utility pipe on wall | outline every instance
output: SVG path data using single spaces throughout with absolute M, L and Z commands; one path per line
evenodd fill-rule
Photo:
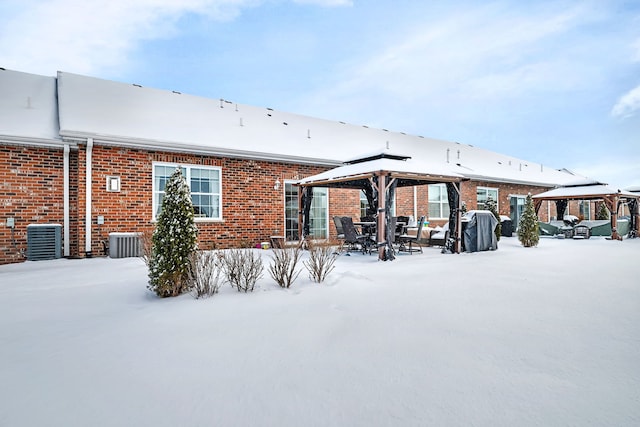
M 63 165 L 63 219 L 64 241 L 63 252 L 65 257 L 70 257 L 70 229 L 69 210 L 70 204 L 69 197 L 70 199 L 69 178 L 69 162 L 70 148 L 69 144 L 64 144 Z
M 86 189 L 85 224 L 85 256 L 91 256 L 92 249 L 91 228 L 92 216 L 91 212 L 92 208 L 92 160 L 93 138 L 87 138 L 86 157 L 86 182 L 85 180 Z

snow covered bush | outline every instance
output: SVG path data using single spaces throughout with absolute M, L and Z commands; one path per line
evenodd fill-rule
M 320 283 L 324 281 L 329 273 L 335 268 L 334 264 L 338 254 L 333 246 L 326 244 L 318 244 L 309 242 L 309 260 L 303 262 L 303 263 L 308 271 L 310 279 L 315 282 Z
M 254 251 L 249 249 L 230 249 L 223 252 L 222 260 L 222 269 L 224 273 L 226 281 L 239 292 L 244 291 L 244 292 L 253 291 L 256 283 L 263 275 L 263 265 L 261 256 Z
M 221 276 L 222 270 L 222 264 L 221 255 L 216 252 L 208 251 L 195 251 L 190 258 L 191 265 L 190 268 L 190 286 L 192 294 L 196 299 L 203 297 L 207 297 L 212 296 L 217 293 L 222 284 Z
M 495 234 L 498 242 L 500 240 L 501 234 L 501 221 L 499 213 L 498 213 L 496 201 L 495 201 L 491 198 L 489 198 L 484 204 L 484 208 L 485 210 L 489 210 L 494 216 L 498 222 L 496 227 L 495 230 Z
M 269 267 L 269 272 L 271 276 L 278 284 L 281 288 L 290 288 L 301 272 L 301 269 L 296 270 L 296 268 L 300 259 L 302 252 L 301 246 L 289 247 L 282 249 L 274 249 L 272 253 L 272 262 Z
M 152 247 L 148 262 L 149 272 L 149 281 L 148 288 L 161 297 L 170 297 L 179 295 L 189 289 L 189 281 L 191 261 L 191 256 L 197 248 L 197 230 L 194 220 L 194 212 L 189 189 L 180 169 L 178 167 L 167 182 L 161 208 L 152 238 Z
M 528 247 L 537 246 L 539 239 L 539 229 L 538 220 L 530 192 L 526 199 L 524 210 L 518 226 L 518 238 L 524 247 Z

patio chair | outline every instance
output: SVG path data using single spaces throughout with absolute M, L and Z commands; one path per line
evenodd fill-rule
M 435 229 L 430 232 L 429 244 L 432 246 L 440 246 L 444 247 L 449 237 L 449 221 L 440 229 Z
M 340 243 L 340 245 L 338 250 L 340 253 L 343 249 L 345 237 L 343 229 L 341 217 L 337 216 L 333 216 L 333 220 L 336 230 L 337 235 L 337 239 Z
M 371 252 L 371 248 L 376 243 L 372 241 L 368 235 L 360 233 L 356 230 L 355 226 L 351 217 L 341 217 L 342 228 L 345 236 L 344 240 L 351 250 L 356 248 L 358 245 L 363 253 Z
M 419 242 L 422 236 L 422 231 L 425 220 L 424 215 L 419 219 L 417 232 L 415 236 L 404 233 L 398 237 L 399 247 L 399 251 L 412 253 L 417 252 L 423 253 L 423 249 Z M 417 248 L 413 248 L 414 242 Z

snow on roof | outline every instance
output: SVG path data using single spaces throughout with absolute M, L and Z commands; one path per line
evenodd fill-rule
M 578 177 L 566 170 L 560 170 L 464 144 L 315 118 L 237 103 L 222 99 L 212 99 L 63 72 L 59 72 L 57 76 L 60 135 L 68 140 L 92 138 L 99 143 L 131 146 L 143 148 L 323 165 L 338 166 L 348 159 L 363 158 L 363 153 L 381 151 L 388 147 L 392 152 L 410 156 L 418 163 L 426 161 L 437 170 L 447 170 L 469 178 L 493 182 L 508 182 L 546 186 L 561 185 Z M 51 86 L 54 78 L 34 76 L 30 78 L 48 83 L 49 93 L 47 108 L 48 126 L 37 132 L 28 120 L 16 120 L 12 133 L 27 135 L 34 133 L 57 137 L 55 91 Z M 29 74 L 12 72 L 23 77 L 20 85 L 29 87 Z
M 587 184 L 589 185 L 575 186 L 570 186 L 560 187 L 538 194 L 532 196 L 533 199 L 551 199 L 574 198 L 592 199 L 599 198 L 603 196 L 614 195 L 618 195 L 624 197 L 638 197 L 638 195 L 627 191 L 622 191 L 604 184 Z
M 0 140 L 9 142 L 14 141 L 54 144 L 60 144 L 56 95 L 56 78 L 48 77 L 2 69 L 0 69 Z
M 585 178 L 583 179 L 579 179 L 574 181 L 570 181 L 564 184 L 563 187 L 569 187 L 590 186 L 595 186 L 599 185 L 604 186 L 608 185 L 607 183 L 603 183 L 593 179 L 589 178 Z
M 316 175 L 304 178 L 297 183 L 303 185 L 318 182 L 339 182 L 351 177 L 358 177 L 363 178 L 377 171 L 389 171 L 393 173 L 405 176 L 412 176 L 423 175 L 422 178 L 426 178 L 426 175 L 437 177 L 445 177 L 445 181 L 457 181 L 463 178 L 463 176 L 452 171 L 451 168 L 433 162 L 429 163 L 410 159 L 405 160 L 401 160 L 386 158 L 380 158 L 363 162 L 348 164 L 332 169 Z
M 625 190 L 633 193 L 640 193 L 640 185 L 632 185 L 634 186 L 630 186 L 626 188 L 625 189 Z

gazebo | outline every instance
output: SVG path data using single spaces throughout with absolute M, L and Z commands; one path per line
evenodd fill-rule
M 312 187 L 327 187 L 363 190 L 373 214 L 377 214 L 376 240 L 378 245 L 379 260 L 394 260 L 391 244 L 394 231 L 389 229 L 390 212 L 389 208 L 397 187 L 442 183 L 446 184 L 450 209 L 449 224 L 450 232 L 453 237 L 447 244 L 447 249 L 458 254 L 461 249 L 461 208 L 460 183 L 466 178 L 456 173 L 445 169 L 440 164 L 414 161 L 408 156 L 390 153 L 388 150 L 348 161 L 343 165 L 319 174 L 307 177 L 297 182 L 302 189 L 299 193 L 299 235 L 306 239 L 309 234 L 310 224 L 309 214 L 313 195 Z
M 537 214 L 543 200 L 556 201 L 557 219 L 562 219 L 567 206 L 568 200 L 602 200 L 610 212 L 612 233 L 612 239 L 618 239 L 619 237 L 617 230 L 617 214 L 620 204 L 626 202 L 629 206 L 631 216 L 630 229 L 638 233 L 639 221 L 638 201 L 640 198 L 640 194 L 616 189 L 604 183 L 592 180 L 578 181 L 532 196 Z

